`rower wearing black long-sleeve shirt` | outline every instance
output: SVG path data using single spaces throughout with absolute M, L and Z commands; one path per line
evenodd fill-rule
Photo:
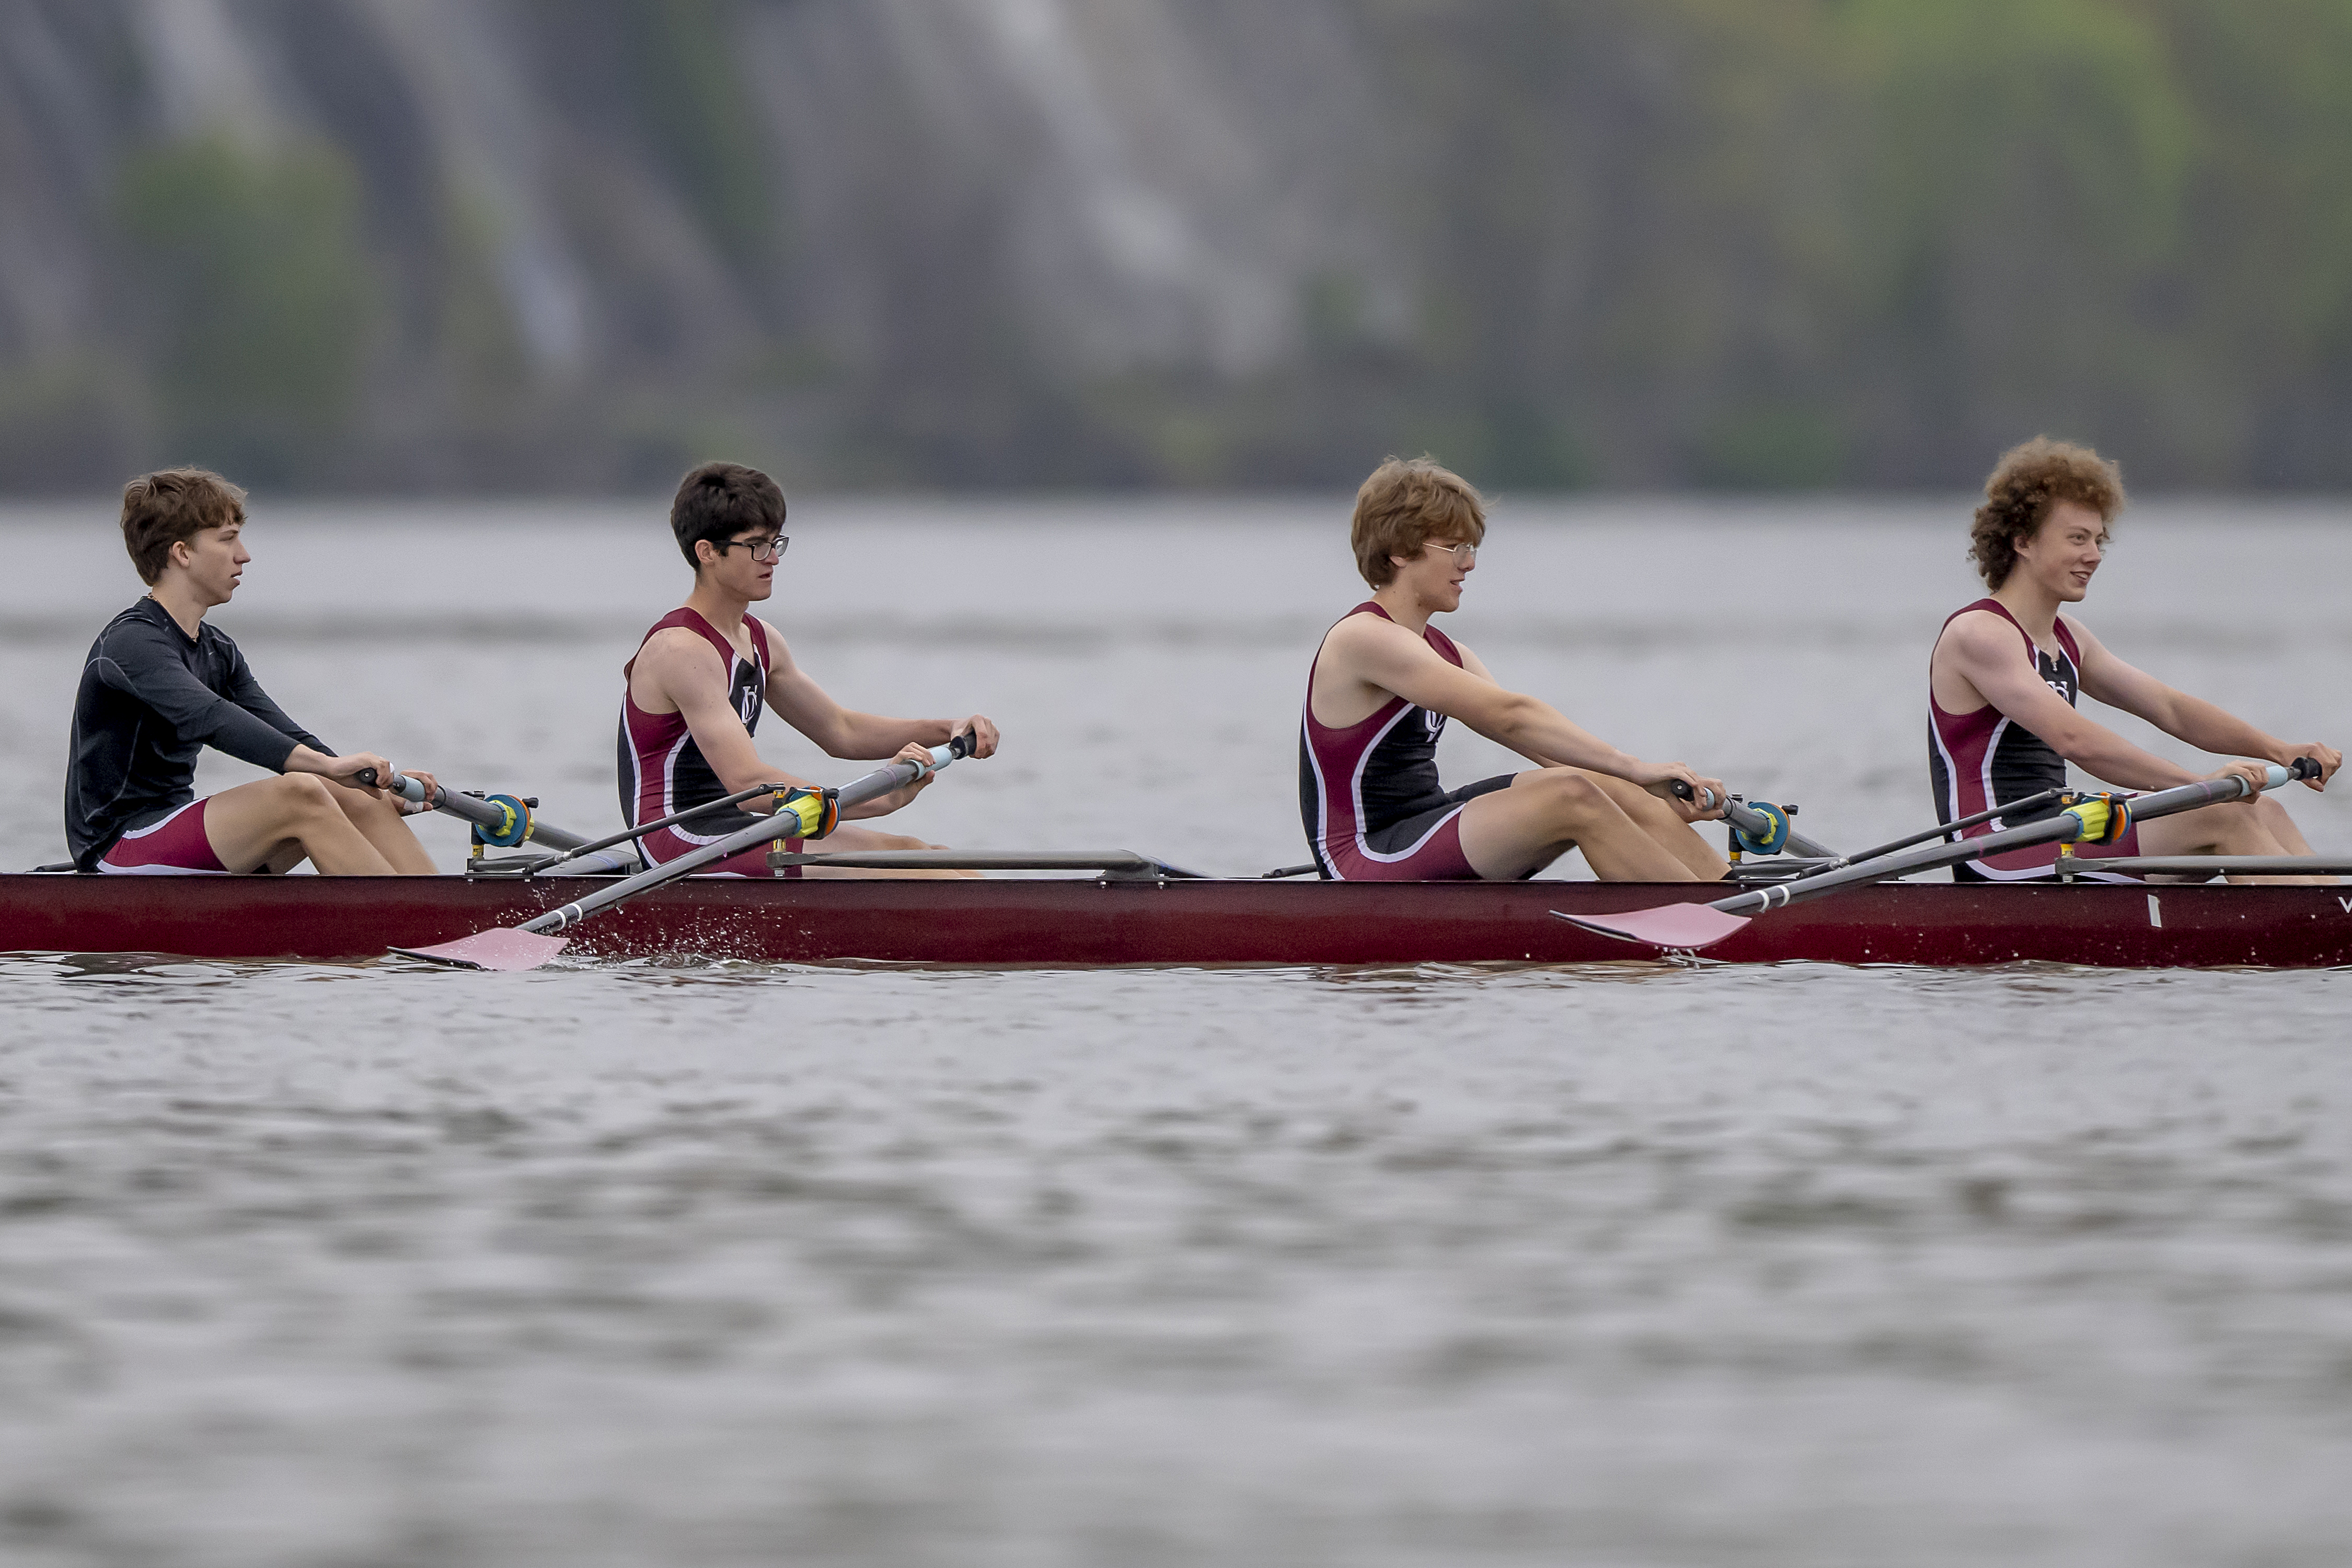
M 243 544 L 244 491 L 215 475 L 194 468 L 146 474 L 125 488 L 121 521 L 125 545 L 150 594 L 110 621 L 93 645 L 77 693 L 65 806 L 67 835 L 78 870 L 120 874 L 221 874 L 289 870 L 306 858 L 329 874 L 430 874 L 435 864 L 405 824 L 394 796 L 357 782 L 364 769 L 389 779 L 393 764 L 372 752 L 340 755 L 287 715 L 263 690 L 231 637 L 203 621 L 208 609 L 229 601 L 251 556 Z M 205 745 L 279 774 L 197 799 L 193 788 L 196 759 Z M 432 792 L 432 775 L 410 770 Z

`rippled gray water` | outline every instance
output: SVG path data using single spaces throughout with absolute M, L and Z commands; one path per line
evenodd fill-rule
M 2352 1521 L 2352 1063 L 2342 1037 L 2352 975 L 1622 967 L 1514 972 L 963 973 L 614 965 L 507 976 L 26 954 L 0 964 L 0 1561 L 27 1564 L 851 1563 L 2335 1564 Z M 928 794 L 918 831 L 977 847 L 1122 843 L 1226 871 L 1298 859 L 1290 730 L 1314 634 L 1351 600 L 1336 506 L 848 506 L 803 508 L 782 620 L 838 696 L 884 711 L 992 711 L 1009 749 Z M 1805 802 L 1808 830 L 1852 845 L 1921 819 L 1919 672 L 1937 618 L 1969 596 L 1953 508 L 1505 510 L 1456 630 L 1498 669 L 1621 740 Z M 288 708 L 338 744 L 369 744 L 478 786 L 533 789 L 562 821 L 606 822 L 615 668 L 667 597 L 674 564 L 652 510 L 260 513 L 246 588 L 225 616 Z M 2346 516 L 2187 508 L 2132 517 L 2090 611 L 2111 645 L 2279 730 L 2341 741 L 2352 647 L 2335 592 L 2352 559 Z M 127 595 L 101 509 L 0 519 L 23 572 L 0 588 L 0 855 L 54 859 L 64 710 L 89 636 Z M 2295 802 L 2322 848 L 2352 847 L 2345 800 Z M 1497 766 L 1484 743 L 1447 742 L 1460 777 Z M 827 765 L 772 736 L 768 754 L 814 773 Z M 521 583 L 472 563 L 534 562 Z

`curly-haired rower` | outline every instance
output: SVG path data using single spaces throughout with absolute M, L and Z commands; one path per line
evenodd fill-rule
M 2124 789 L 2154 790 L 2191 782 L 2200 775 L 2137 746 L 2075 710 L 2084 691 L 2204 751 L 2263 761 L 2231 763 L 2218 772 L 2260 779 L 2263 763 L 2313 757 L 2323 770 L 2311 787 L 2321 788 L 2343 760 L 2333 746 L 2283 742 L 2209 702 L 2177 690 L 2120 660 L 2062 606 L 2084 600 L 2126 499 L 2116 466 L 2084 447 L 2039 437 L 2005 453 L 1985 485 L 1985 501 L 1973 515 L 1970 554 L 1991 593 L 1948 617 L 1930 658 L 1929 768 L 1939 820 L 1949 823 L 2040 796 L 2042 803 L 1960 831 L 1964 839 L 2060 809 L 2048 795 L 2067 786 L 2067 763 Z M 2282 805 L 2265 795 L 2250 805 L 2221 805 L 2133 826 L 2114 844 L 2076 846 L 2081 859 L 2193 854 L 2309 855 L 2308 846 Z M 1958 880 L 2029 880 L 2052 876 L 2058 851 L 2054 844 L 1989 856 L 1954 868 Z M 2095 879 L 2129 880 L 2120 873 L 2092 872 Z

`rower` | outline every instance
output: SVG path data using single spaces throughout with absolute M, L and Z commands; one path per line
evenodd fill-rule
M 785 498 L 770 476 L 741 465 L 714 461 L 686 474 L 670 510 L 671 531 L 696 577 L 686 604 L 656 623 L 627 666 L 618 746 L 621 802 L 626 825 L 647 823 L 766 784 L 817 787 L 761 760 L 752 737 L 763 708 L 770 708 L 832 758 L 918 760 L 926 771 L 913 784 L 843 811 L 844 818 L 876 817 L 902 808 L 932 782 L 930 749 L 968 730 L 975 734 L 977 757 L 992 755 L 1000 735 L 988 718 L 898 720 L 845 710 L 798 666 L 782 635 L 748 608 L 771 595 L 774 573 L 787 548 Z M 738 832 L 774 807 L 772 795 L 644 833 L 636 839 L 650 868 Z M 765 844 L 709 866 L 707 875 L 967 876 L 971 872 L 849 870 L 792 864 L 772 870 Z M 827 851 L 940 849 L 919 838 L 845 826 L 822 840 Z M 787 853 L 802 852 L 802 838 L 784 839 Z
M 2101 780 L 2131 790 L 2158 790 L 2233 774 L 2259 782 L 2264 763 L 2242 760 L 2203 776 L 2146 751 L 2075 710 L 2081 692 L 2140 717 L 2172 737 L 2206 752 L 2286 765 L 2309 757 L 2320 769 L 2306 786 L 2321 790 L 2343 761 L 2337 749 L 2315 742 L 2283 742 L 2210 702 L 2178 690 L 2119 659 L 2061 605 L 2083 601 L 2126 500 L 2116 467 L 2089 449 L 2044 437 L 2006 452 L 1985 485 L 1985 502 L 1974 513 L 1970 555 L 1990 593 L 1947 618 L 1930 658 L 1929 766 L 1939 821 L 1949 823 L 2040 795 L 2007 824 L 1997 818 L 1963 829 L 1966 837 L 2060 811 L 2068 762 Z M 2284 805 L 2263 794 L 2129 826 L 2111 842 L 2074 847 L 2081 860 L 2145 856 L 2312 854 Z M 2060 848 L 2048 843 L 1954 866 L 1955 879 L 2015 881 L 2051 877 Z M 2107 881 L 2131 880 L 2126 874 L 2084 872 Z
M 233 639 L 204 617 L 233 596 L 251 553 L 244 542 L 245 492 L 214 473 L 185 468 L 144 475 L 125 487 L 121 521 L 125 547 L 149 593 L 110 622 L 90 648 L 76 696 L 65 804 L 67 834 L 77 870 L 103 873 L 203 875 L 289 870 L 306 858 L 328 874 L 431 874 L 436 865 L 402 818 L 409 808 L 372 781 L 394 779 L 393 763 L 375 752 L 337 753 L 285 713 L 263 690 Z M 278 775 L 197 798 L 192 786 L 198 755 L 206 745 Z M 411 769 L 430 797 L 438 786 L 430 774 Z
M 1433 615 L 1456 610 L 1486 531 L 1482 500 L 1471 485 L 1431 460 L 1387 460 L 1359 490 L 1351 531 L 1358 570 L 1375 592 L 1328 631 L 1312 665 L 1300 739 L 1301 815 L 1318 867 L 1326 879 L 1358 880 L 1517 879 L 1531 876 L 1573 847 L 1601 880 L 1719 880 L 1727 864 L 1688 825 L 1721 816 L 1726 786 L 1679 763 L 1646 763 L 1587 732 L 1549 704 L 1498 686 L 1476 655 L 1429 624 Z M 1537 768 L 1444 791 L 1435 762 L 1436 742 L 1451 717 L 1537 763 Z

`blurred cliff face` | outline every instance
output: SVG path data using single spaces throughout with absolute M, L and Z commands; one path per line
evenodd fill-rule
M 1942 484 L 1971 479 L 2002 445 L 2042 429 L 2101 442 L 2145 482 L 2340 484 L 2352 478 L 2352 16 L 2323 0 L 2244 9 L 2215 0 L 2049 0 L 1930 8 L 1887 0 L 0 0 L 0 489 L 97 487 L 154 460 L 211 461 L 258 484 L 414 489 L 661 488 L 690 459 L 721 453 L 775 465 L 793 484 L 1347 483 L 1388 450 L 1429 449 L 1496 484 Z

